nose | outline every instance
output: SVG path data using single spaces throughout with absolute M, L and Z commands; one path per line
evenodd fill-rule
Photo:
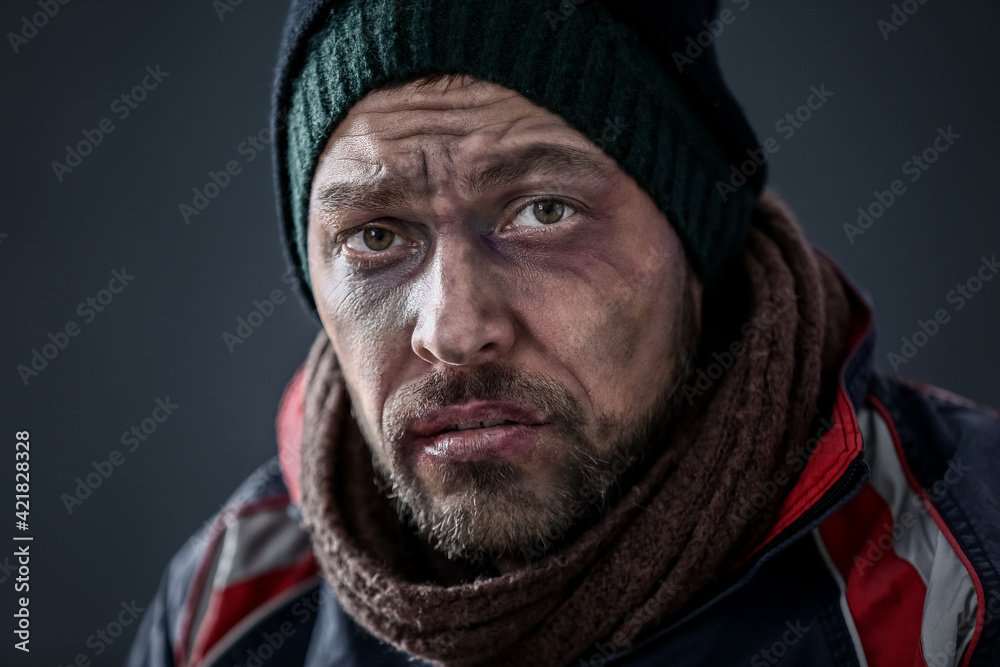
M 506 297 L 510 290 L 496 276 L 489 263 L 474 246 L 475 241 L 470 239 L 438 246 L 425 271 L 416 305 L 417 317 L 410 344 L 416 356 L 431 364 L 466 365 L 494 361 L 508 353 L 514 343 L 515 326 Z

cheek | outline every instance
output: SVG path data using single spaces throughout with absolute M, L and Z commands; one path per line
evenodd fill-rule
M 614 278 L 602 275 L 603 271 L 591 271 L 592 277 L 586 279 L 582 277 L 573 285 L 562 291 L 566 296 L 546 308 L 558 319 L 556 327 L 561 333 L 560 337 L 566 350 L 575 358 L 583 360 L 588 368 L 600 373 L 604 369 L 616 369 L 630 363 L 638 346 L 640 333 L 635 324 L 641 317 L 641 307 L 631 290 Z
M 526 300 L 528 306 L 523 309 L 535 323 L 533 327 L 547 353 L 560 360 L 584 386 L 599 413 L 620 413 L 635 405 L 638 393 L 645 395 L 665 380 L 675 360 L 674 329 L 681 313 L 685 275 L 683 250 L 675 237 L 668 231 L 636 243 L 627 238 L 603 238 L 562 255 L 536 282 L 547 288 L 532 290 Z
M 326 275 L 319 275 L 313 270 L 312 277 L 317 308 L 324 326 L 333 346 L 346 381 L 352 390 L 356 409 L 371 426 L 380 429 L 380 414 L 393 380 L 390 369 L 401 368 L 410 350 L 410 337 L 406 301 L 398 292 L 367 283 L 363 284 L 350 276 L 331 271 Z

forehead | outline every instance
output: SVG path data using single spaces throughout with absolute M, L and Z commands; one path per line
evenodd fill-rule
M 386 90 L 373 91 L 354 105 L 330 137 L 317 164 L 316 178 L 350 174 L 352 181 L 379 177 L 388 165 L 402 171 L 427 170 L 427 160 L 454 165 L 473 164 L 501 151 L 527 147 L 536 142 L 561 145 L 592 154 L 595 160 L 614 162 L 558 115 L 536 105 L 518 93 L 498 85 L 463 76 L 426 84 L 411 83 Z

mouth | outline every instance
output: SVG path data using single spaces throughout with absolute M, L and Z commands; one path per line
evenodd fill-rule
M 503 420 L 497 419 L 483 421 L 449 425 L 440 431 L 442 433 L 448 433 L 448 432 L 490 428 L 498 426 L 515 425 L 520 422 L 505 419 Z
M 507 459 L 530 455 L 541 431 L 547 424 L 544 416 L 535 409 L 522 404 L 492 401 L 473 401 L 467 403 L 440 407 L 427 413 L 413 422 L 409 429 L 411 443 L 418 456 L 431 458 L 435 464 Z

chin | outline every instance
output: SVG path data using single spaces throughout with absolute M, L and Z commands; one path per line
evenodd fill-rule
M 394 483 L 397 505 L 401 515 L 431 546 L 451 559 L 465 561 L 479 565 L 489 565 L 501 560 L 534 560 L 556 548 L 574 528 L 601 507 L 599 503 L 588 502 L 592 497 L 582 486 L 595 483 L 579 474 L 530 475 L 521 468 L 507 462 L 475 462 L 449 465 L 446 470 L 436 469 L 434 485 Z

